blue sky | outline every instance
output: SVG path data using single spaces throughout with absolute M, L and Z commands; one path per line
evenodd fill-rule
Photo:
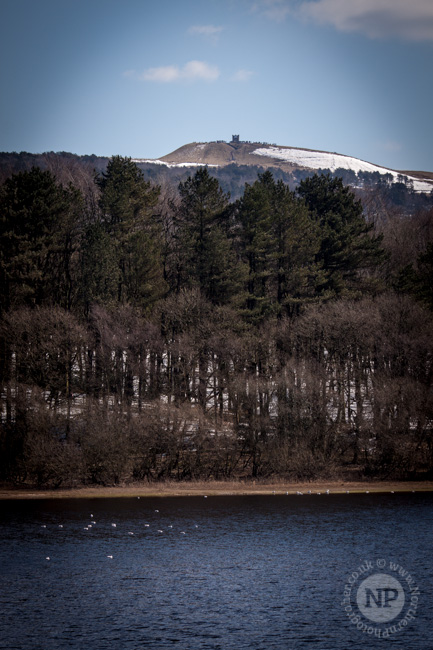
M 69 151 L 74 153 L 158 158 L 191 141 L 229 140 L 235 132 L 243 139 L 338 152 L 396 169 L 433 170 L 433 0 L 0 0 L 0 151 Z

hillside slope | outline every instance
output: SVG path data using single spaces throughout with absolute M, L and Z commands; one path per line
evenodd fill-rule
M 390 177 L 391 182 L 403 181 L 412 183 L 415 191 L 429 193 L 433 188 L 433 181 L 432 174 L 427 172 L 401 172 L 397 170 L 393 170 L 342 154 L 283 146 L 272 145 L 264 143 L 238 142 L 230 142 L 189 143 L 167 155 L 155 160 L 145 159 L 135 159 L 140 163 L 149 163 L 165 165 L 169 167 L 191 167 L 201 165 L 222 167 L 231 164 L 279 168 L 286 172 L 290 172 L 297 169 L 316 170 L 327 170 L 334 172 L 339 169 L 350 170 L 357 174 L 361 172 L 374 173 Z

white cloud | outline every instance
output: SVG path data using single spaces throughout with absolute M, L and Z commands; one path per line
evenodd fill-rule
M 433 0 L 256 0 L 253 6 L 269 18 L 280 21 L 291 15 L 323 25 L 331 25 L 340 31 L 361 33 L 371 38 L 383 38 L 396 37 L 413 41 L 433 40 Z
M 165 83 L 184 81 L 205 81 L 209 82 L 217 80 L 220 75 L 220 72 L 217 66 L 209 65 L 208 63 L 200 61 L 190 61 L 182 67 L 174 65 L 150 68 L 138 75 L 139 79 L 146 81 Z
M 253 11 L 259 11 L 264 14 L 268 18 L 277 22 L 281 22 L 290 14 L 294 14 L 293 0 L 257 0 L 252 7 Z
M 195 25 L 188 28 L 188 33 L 194 35 L 198 35 L 203 37 L 215 43 L 218 39 L 220 35 L 223 30 L 223 26 L 205 25 Z
M 181 71 L 181 73 L 185 79 L 190 80 L 199 79 L 209 81 L 215 81 L 220 75 L 218 67 L 210 65 L 204 62 L 198 61 L 190 61 L 185 65 Z
M 150 68 L 139 75 L 140 79 L 146 81 L 150 81 L 166 83 L 178 80 L 180 77 L 180 69 L 176 66 L 161 66 L 163 67 Z
M 243 82 L 247 81 L 252 77 L 254 73 L 252 71 L 244 69 L 239 69 L 231 78 L 232 81 L 239 82 Z
M 303 2 L 299 9 L 301 15 L 321 24 L 330 24 L 342 31 L 363 33 L 372 38 L 399 37 L 410 40 L 428 40 L 433 39 L 433 0 L 318 0 Z

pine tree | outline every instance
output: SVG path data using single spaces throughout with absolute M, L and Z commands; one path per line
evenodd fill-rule
M 79 226 L 83 207 L 81 193 L 71 187 L 66 189 L 56 183 L 54 176 L 50 172 L 34 167 L 28 172 L 19 173 L 7 179 L 0 191 L 0 320 L 10 311 L 24 306 L 31 307 L 54 305 L 70 310 L 75 297 L 76 283 L 75 254 L 79 244 Z M 5 337 L 0 334 L 0 384 L 10 380 L 12 355 Z M 7 405 L 7 420 L 11 418 L 11 411 Z
M 86 230 L 83 244 L 81 250 L 81 268 L 80 287 L 81 299 L 86 316 L 89 316 L 90 309 L 93 304 L 110 305 L 116 301 L 119 283 L 119 276 L 120 272 L 116 258 L 116 251 L 115 244 L 101 223 L 97 222 L 89 225 Z
M 242 252 L 245 257 L 248 267 L 247 294 L 246 307 L 250 320 L 259 322 L 263 318 L 275 312 L 270 290 L 270 279 L 272 272 L 272 259 L 275 255 L 277 247 L 273 226 L 274 211 L 272 194 L 275 186 L 271 172 L 267 172 L 259 175 L 258 181 L 251 185 L 246 185 L 244 194 L 238 203 L 238 216 L 242 232 L 241 238 L 242 244 Z
M 305 301 L 314 300 L 320 293 L 324 278 L 320 263 L 315 260 L 320 244 L 317 226 L 305 206 L 282 181 L 275 182 L 271 171 L 259 175 L 258 180 L 251 186 L 247 185 L 242 199 L 238 202 L 239 220 L 241 225 L 243 254 L 247 261 L 249 270 L 247 308 L 250 320 L 259 321 L 269 315 L 293 315 Z
M 316 260 L 320 245 L 319 229 L 306 207 L 281 180 L 274 184 L 273 195 L 274 216 L 272 222 L 272 228 L 276 242 L 275 264 L 276 284 L 276 299 L 281 308 L 279 313 L 291 316 L 299 312 L 300 308 L 307 303 L 323 298 L 323 285 L 325 281 L 325 275 L 321 263 Z
M 373 236 L 372 231 L 374 226 L 364 220 L 362 203 L 356 199 L 350 188 L 344 186 L 341 178 L 333 178 L 329 175 L 316 175 L 303 180 L 299 185 L 298 193 L 316 220 L 321 232 L 321 244 L 317 259 L 327 273 L 328 278 L 324 288 L 338 296 L 343 295 L 350 296 L 375 286 L 367 273 L 384 260 L 385 254 L 381 246 L 381 236 Z
M 398 292 L 411 294 L 418 300 L 426 305 L 431 310 L 433 310 L 433 243 L 427 245 L 426 250 L 417 257 L 416 269 L 412 263 L 400 270 L 395 283 L 395 288 Z
M 229 196 L 223 193 L 218 181 L 209 175 L 207 168 L 200 168 L 195 174 L 179 185 L 180 202 L 175 212 L 175 223 L 177 244 L 182 252 L 178 257 L 180 263 L 178 271 L 178 287 L 198 287 L 205 298 L 214 304 L 228 304 L 236 300 L 242 285 L 244 269 L 237 259 L 229 234 L 230 228 L 230 213 Z
M 115 156 L 110 160 L 106 172 L 97 180 L 101 191 L 101 199 L 100 204 L 104 226 L 111 238 L 115 249 L 117 265 L 119 270 L 117 296 L 119 303 L 129 302 L 144 309 L 149 307 L 164 294 L 166 287 L 163 277 L 160 236 L 152 214 L 158 200 L 159 188 L 145 181 L 142 173 L 131 159 Z
M 51 303 L 70 309 L 74 282 L 73 257 L 78 245 L 78 236 L 80 213 L 83 209 L 82 198 L 79 192 L 71 187 L 66 189 L 56 183 L 54 176 L 49 172 L 34 167 L 31 171 L 17 174 L 8 179 L 2 188 L 0 195 L 0 309 L 5 311 L 23 305 L 33 306 Z

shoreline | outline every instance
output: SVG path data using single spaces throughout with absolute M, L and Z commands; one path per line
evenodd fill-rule
M 232 496 L 294 494 L 301 493 L 324 494 L 329 490 L 329 494 L 360 493 L 425 492 L 433 491 L 433 481 L 416 481 L 412 482 L 392 481 L 375 482 L 347 481 L 321 481 L 304 483 L 284 482 L 275 482 L 263 483 L 251 481 L 246 482 L 226 481 L 201 481 L 186 483 L 167 482 L 151 484 L 145 483 L 111 487 L 97 486 L 92 487 L 62 488 L 49 490 L 43 489 L 0 487 L 0 500 L 72 499 L 110 498 L 157 497 L 200 496 Z

